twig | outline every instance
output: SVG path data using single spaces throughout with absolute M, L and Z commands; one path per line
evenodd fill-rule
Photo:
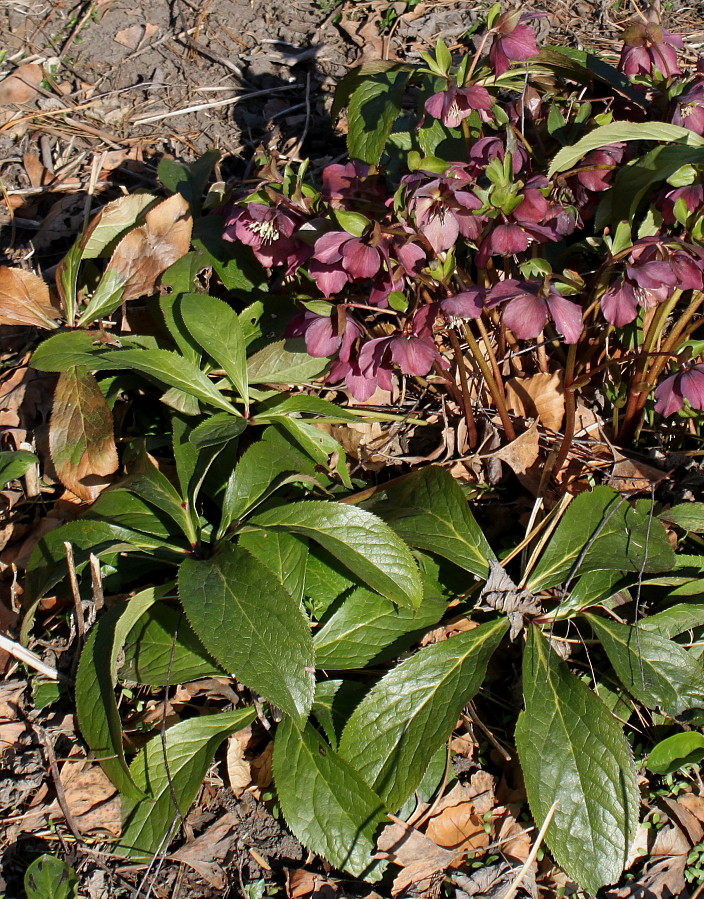
M 95 555 L 91 553 L 89 561 L 91 573 L 92 597 L 96 612 L 101 610 L 104 606 L 104 596 L 100 571 L 100 566 L 99 559 Z
M 97 156 L 93 156 L 89 183 L 84 203 L 84 207 L 82 227 L 82 232 L 86 231 L 91 212 L 92 204 L 95 193 L 96 186 L 108 151 L 104 151 L 98 160 Z
M 74 608 L 79 648 L 82 646 L 85 636 L 85 623 L 82 603 L 76 570 L 72 546 L 70 542 L 66 541 L 64 546 L 72 595 L 74 602 Z
M 60 50 L 59 57 L 61 60 L 66 55 L 71 45 L 90 16 L 93 12 L 94 4 L 93 0 L 90 0 L 84 14 L 78 21 L 74 27 Z
M 264 90 L 255 91 L 218 101 L 213 101 L 209 103 L 199 104 L 168 112 L 139 118 L 133 121 L 134 126 L 163 120 L 169 118 L 207 109 L 222 107 L 261 96 L 267 96 L 273 93 L 292 90 L 296 85 L 288 85 L 286 86 Z
M 27 665 L 46 677 L 51 680 L 64 682 L 70 684 L 72 681 L 53 667 L 44 662 L 39 656 L 19 643 L 9 638 L 3 634 L 0 634 L 0 650 L 4 650 L 16 659 Z
M 502 899 L 513 899 L 517 892 L 528 870 L 535 860 L 547 830 L 552 820 L 559 801 L 557 799 L 552 805 L 538 834 L 535 842 L 525 862 L 507 891 L 502 897 Z
M 472 723 L 478 727 L 486 737 L 494 748 L 497 750 L 505 761 L 511 761 L 511 756 L 508 752 L 499 742 L 493 734 L 480 719 L 471 700 L 467 705 L 468 716 L 462 715 L 463 718 L 469 717 Z
M 42 727 L 35 723 L 32 724 L 43 746 L 54 784 L 58 803 L 67 825 L 72 834 L 79 843 L 84 843 L 83 837 L 68 806 L 55 755 L 52 743 L 47 733 Z

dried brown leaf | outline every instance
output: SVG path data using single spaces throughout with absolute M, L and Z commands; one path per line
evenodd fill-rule
M 498 459 L 506 463 L 516 475 L 523 475 L 537 462 L 539 454 L 539 436 L 537 422 L 533 422 L 525 432 L 505 446 L 491 454 L 493 458 Z
M 236 839 L 236 831 L 241 824 L 233 814 L 227 812 L 209 826 L 199 837 L 180 848 L 172 857 L 194 869 L 215 890 L 226 890 L 227 879 L 223 864 L 226 857 L 231 850 Z
M 564 414 L 564 395 L 563 372 L 558 371 L 551 373 L 538 373 L 522 378 L 511 378 L 506 381 L 506 397 L 509 407 L 518 415 L 530 418 L 536 418 L 546 427 L 555 431 L 560 430 Z
M 0 106 L 25 103 L 33 99 L 37 94 L 37 88 L 41 85 L 44 75 L 41 65 L 29 63 L 19 66 L 7 77 L 0 83 Z
M 69 810 L 83 836 L 98 835 L 117 837 L 121 831 L 120 800 L 115 788 L 104 773 L 99 764 L 85 759 L 68 760 L 61 769 L 60 776 Z
M 108 265 L 108 270 L 116 271 L 124 280 L 123 302 L 154 293 L 157 278 L 171 265 L 188 252 L 192 230 L 192 219 L 187 202 L 181 195 L 175 194 L 146 213 L 145 224 L 129 232 L 119 243 Z
M 126 47 L 131 50 L 135 50 L 143 43 L 156 33 L 158 27 L 150 23 L 143 24 L 139 23 L 128 26 L 117 32 L 114 37 L 114 41 Z
M 382 829 L 378 842 L 378 849 L 381 856 L 404 868 L 393 882 L 392 892 L 395 896 L 413 884 L 418 887 L 419 892 L 428 887 L 434 878 L 446 870 L 457 856 L 456 852 L 439 846 L 423 833 L 402 822 L 397 822 Z
M 53 329 L 57 327 L 56 320 L 60 318 L 60 313 L 51 305 L 48 285 L 40 278 L 31 272 L 0 265 L 0 325 L 16 325 L 31 326 L 46 329 Z
M 485 831 L 483 819 L 475 810 L 473 803 L 467 800 L 461 800 L 456 804 L 446 807 L 439 813 L 432 816 L 428 822 L 426 829 L 426 835 L 440 846 L 450 849 L 454 849 L 459 856 L 471 851 L 475 852 L 488 846 L 490 841 L 489 834 Z
M 107 483 L 106 478 L 117 470 L 118 460 L 113 433 L 112 415 L 94 377 L 83 369 L 74 366 L 62 373 L 58 380 L 50 422 L 49 439 L 51 457 L 61 482 L 81 499 L 93 502 Z
M 327 877 L 319 873 L 309 871 L 305 869 L 285 869 L 286 879 L 286 894 L 289 899 L 332 899 L 338 892 L 338 881 L 333 878 Z

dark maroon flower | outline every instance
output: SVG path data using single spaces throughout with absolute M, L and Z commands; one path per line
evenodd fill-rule
M 676 99 L 671 117 L 672 123 L 686 128 L 704 137 L 704 81 L 700 80 L 686 92 Z
M 507 279 L 495 285 L 489 293 L 487 306 L 492 308 L 504 302 L 508 302 L 503 311 L 503 322 L 521 339 L 531 339 L 537 337 L 544 328 L 548 318 L 552 319 L 559 333 L 563 335 L 565 342 L 569 344 L 578 342 L 582 332 L 582 309 L 578 304 L 566 299 L 555 288 L 550 287 L 544 297 L 541 292 L 541 285 L 536 282 L 522 282 L 512 279 Z
M 317 286 L 327 297 L 340 292 L 349 281 L 359 279 L 374 278 L 382 266 L 383 254 L 379 247 L 370 245 L 360 237 L 356 237 L 344 231 L 333 231 L 322 235 L 315 243 L 313 253 L 308 269 Z
M 312 254 L 312 249 L 294 235 L 304 221 L 302 216 L 280 205 L 268 206 L 264 204 L 252 202 L 245 207 L 236 207 L 226 221 L 223 238 L 231 242 L 239 241 L 252 247 L 252 251 L 260 263 L 268 268 L 286 265 L 286 274 L 290 274 L 300 267 Z
M 700 411 L 704 410 L 704 364 L 687 364 L 677 373 L 668 377 L 658 385 L 654 392 L 656 401 L 655 410 L 663 416 L 671 416 L 682 408 L 686 399 L 692 408 Z
M 329 373 L 326 379 L 331 384 L 340 381 L 344 381 L 346 387 L 354 399 L 360 402 L 364 402 L 369 399 L 380 385 L 376 376 L 367 376 L 361 372 L 358 358 L 351 358 L 347 361 L 339 360 L 331 365 Z M 391 390 L 390 372 L 389 375 L 388 385 L 387 389 Z
M 607 189 L 610 185 L 614 173 L 622 161 L 627 145 L 621 142 L 588 152 L 578 168 L 587 170 L 580 171 L 574 176 L 579 183 L 588 190 L 598 192 Z
M 500 15 L 489 32 L 494 36 L 489 53 L 489 60 L 496 76 L 500 76 L 510 68 L 510 61 L 524 61 L 538 54 L 535 31 L 529 26 L 521 23 L 535 16 L 517 11 Z
M 320 315 L 309 310 L 305 310 L 293 318 L 286 327 L 285 337 L 304 337 L 307 351 L 313 357 L 331 356 L 339 352 L 339 360 L 349 361 L 353 344 L 365 332 L 361 325 L 341 307 L 335 307 L 329 316 Z
M 338 163 L 332 164 L 325 167 L 322 172 L 322 198 L 330 203 L 334 208 L 347 208 L 351 206 L 359 206 L 360 202 L 379 200 L 381 196 L 380 192 L 374 180 L 369 177 L 369 165 L 358 161 L 352 161 L 343 165 Z
M 427 374 L 438 357 L 438 352 L 433 342 L 413 334 L 400 335 L 390 337 L 376 338 L 364 344 L 359 355 L 359 363 L 361 371 L 367 377 L 375 376 L 383 389 L 391 389 L 390 373 L 393 362 L 405 373 L 414 376 L 422 376 Z
M 436 252 L 442 252 L 454 245 L 459 235 L 472 240 L 479 239 L 484 219 L 475 213 L 484 205 L 473 192 L 467 189 L 471 179 L 465 167 L 456 163 L 441 177 L 433 177 L 426 173 L 419 173 L 403 178 L 404 183 L 413 185 L 408 205 L 418 229 L 425 237 Z
M 637 75 L 651 75 L 654 69 L 666 77 L 682 73 L 677 62 L 677 50 L 683 47 L 682 37 L 668 32 L 659 25 L 652 23 L 635 23 L 627 28 L 623 34 L 624 44 L 618 66 L 621 71 L 628 76 Z
M 476 286 L 472 286 L 454 296 L 441 301 L 437 304 L 440 311 L 448 321 L 462 320 L 479 318 L 483 310 L 487 295 L 486 289 Z
M 473 143 L 468 153 L 470 164 L 474 165 L 475 174 L 479 175 L 493 158 L 504 161 L 506 150 L 504 142 L 498 136 L 489 136 L 481 138 Z M 529 164 L 529 156 L 523 144 L 519 144 L 512 153 L 511 163 L 514 176 Z
M 701 211 L 704 206 L 704 186 L 701 182 L 690 185 L 668 190 L 659 202 L 659 208 L 665 224 L 672 225 L 676 222 L 676 218 L 674 214 L 674 208 L 677 201 L 681 198 L 683 199 L 686 207 L 687 213 L 691 214 L 697 211 Z
M 484 268 L 492 255 L 499 255 L 506 256 L 525 251 L 529 246 L 531 241 L 527 232 L 516 223 L 501 223 L 494 226 L 483 240 L 475 257 L 476 263 L 480 268 Z
M 434 94 L 425 101 L 424 108 L 426 113 L 431 116 L 442 121 L 446 127 L 457 128 L 463 119 L 467 118 L 473 111 L 490 111 L 492 107 L 492 100 L 487 90 L 483 86 L 475 85 L 459 88 L 455 85 L 450 85 L 447 89 Z

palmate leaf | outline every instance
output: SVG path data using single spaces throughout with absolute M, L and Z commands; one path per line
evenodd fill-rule
M 301 733 L 290 719 L 285 718 L 279 725 L 276 733 L 272 766 L 280 804 L 287 823 L 296 836 L 306 848 L 320 855 L 332 864 L 356 877 L 364 876 L 372 864 L 376 833 L 387 818 L 382 801 L 364 781 L 353 767 L 338 755 L 309 724 Z
M 158 851 L 173 822 L 178 822 L 188 812 L 217 748 L 226 737 L 248 725 L 255 717 L 255 709 L 246 708 L 188 719 L 180 722 L 167 729 L 163 741 L 159 734 L 151 739 L 135 758 L 130 767 L 132 779 L 148 797 L 137 800 L 122 798 L 123 832 L 115 851 L 119 855 L 127 855 L 135 857 L 150 856 Z M 164 760 L 164 753 L 168 762 L 168 775 Z M 178 803 L 178 811 L 174 806 L 174 795 Z
M 381 797 L 391 811 L 396 811 L 418 786 L 432 757 L 452 731 L 462 708 L 477 692 L 485 675 L 488 662 L 509 626 L 503 618 L 485 624 L 440 643 L 423 648 L 386 674 L 367 694 L 351 716 L 340 740 L 340 755 L 354 765 L 364 779 Z
M 633 627 L 591 614 L 584 614 L 602 645 L 621 682 L 631 695 L 651 709 L 660 709 L 673 718 L 689 708 L 704 708 L 704 670 L 684 648 L 668 638 L 641 628 Z
M 271 509 L 252 518 L 250 523 L 259 527 L 280 529 L 307 537 L 319 544 L 337 558 L 358 577 L 375 590 L 399 605 L 417 607 L 422 599 L 422 584 L 417 566 L 407 546 L 381 519 L 369 512 L 349 505 L 320 501 L 302 501 Z
M 310 629 L 298 603 L 287 592 L 269 569 L 243 548 L 225 544 L 208 560 L 185 559 L 180 568 L 178 581 L 180 601 L 197 636 L 220 665 L 288 714 L 302 727 L 309 713 L 314 693 L 314 655 Z
M 537 825 L 543 824 L 553 803 L 558 802 L 552 821 L 546 832 L 546 842 L 559 865 L 588 892 L 595 893 L 602 885 L 614 883 L 622 872 L 638 823 L 638 791 L 632 754 L 621 727 L 602 702 L 558 657 L 535 626 L 530 626 L 523 664 L 523 683 L 525 710 L 520 714 L 516 730 L 516 743 L 530 806 Z

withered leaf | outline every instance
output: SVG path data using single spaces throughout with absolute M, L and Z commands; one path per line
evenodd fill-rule
M 564 417 L 565 395 L 562 370 L 549 373 L 539 372 L 523 378 L 511 378 L 506 381 L 506 396 L 508 405 L 516 414 L 531 418 L 536 418 L 547 428 L 559 431 Z
M 154 293 L 157 278 L 171 265 L 189 251 L 192 229 L 192 219 L 187 201 L 179 194 L 175 194 L 150 210 L 145 216 L 145 224 L 129 232 L 119 243 L 108 265 L 108 271 L 116 271 L 124 282 L 123 302 Z
M 490 568 L 489 577 L 480 595 L 480 602 L 490 608 L 506 613 L 511 624 L 510 639 L 515 640 L 523 628 L 526 619 L 539 615 L 541 611 L 540 601 L 528 591 L 517 587 L 501 565 L 490 559 L 489 564 Z
M 36 88 L 40 86 L 44 76 L 42 66 L 35 63 L 28 63 L 19 66 L 7 77 L 0 83 L 0 106 L 25 103 L 34 98 L 37 94 Z
M 95 378 L 82 367 L 72 366 L 61 374 L 57 384 L 50 421 L 49 436 L 50 453 L 57 473 L 62 483 L 80 498 L 87 501 L 95 500 L 105 485 L 107 476 L 113 473 L 119 464 L 113 434 L 112 416 Z
M 40 277 L 28 271 L 4 266 L 0 266 L 0 325 L 22 325 L 48 329 L 56 329 L 56 320 L 60 318 L 60 313 L 51 304 L 48 286 Z

